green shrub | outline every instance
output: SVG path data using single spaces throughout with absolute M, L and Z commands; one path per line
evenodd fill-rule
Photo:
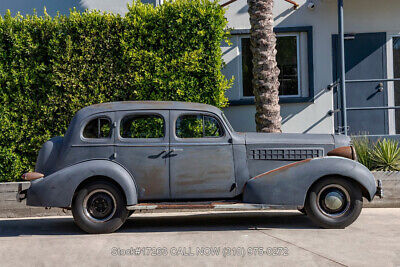
M 378 141 L 370 152 L 371 156 L 372 165 L 374 170 L 383 171 L 400 171 L 400 151 L 399 142 L 394 140 L 387 139 L 383 139 Z
M 224 11 L 217 2 L 209 0 L 176 0 L 157 7 L 134 2 L 125 17 L 118 15 L 93 11 L 80 12 L 72 11 L 69 16 L 59 15 L 53 18 L 46 15 L 42 17 L 18 15 L 12 18 L 9 11 L 4 17 L 0 17 L 0 181 L 12 181 L 18 179 L 23 171 L 32 171 L 39 147 L 50 138 L 64 133 L 74 113 L 83 107 L 96 103 L 112 101 L 133 100 L 169 100 L 199 102 L 210 104 L 221 107 L 226 105 L 225 91 L 232 82 L 225 79 L 221 72 L 223 64 L 220 43 L 228 37 L 225 29 L 227 22 L 224 16 Z
M 379 140 L 375 143 L 370 141 L 367 137 L 358 137 L 356 138 L 352 138 L 352 142 L 356 150 L 358 159 L 359 162 L 367 167 L 368 169 L 378 171 L 400 171 L 400 149 L 399 142 L 394 140 L 388 139 Z
M 373 166 L 372 163 L 371 154 L 371 150 L 373 146 L 373 145 L 367 137 L 361 137 L 359 138 L 354 138 L 353 137 L 352 142 L 356 151 L 358 161 L 369 169 L 371 170 Z

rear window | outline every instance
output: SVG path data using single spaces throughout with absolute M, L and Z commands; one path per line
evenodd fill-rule
M 83 131 L 83 137 L 86 138 L 94 139 L 105 138 L 110 138 L 111 136 L 111 121 L 109 118 L 105 117 L 99 117 L 94 119 L 93 119 L 87 123 Z
M 165 127 L 164 124 L 164 119 L 160 115 L 152 114 L 150 115 L 130 115 L 123 118 L 120 125 L 120 136 L 123 138 L 164 138 L 164 131 Z

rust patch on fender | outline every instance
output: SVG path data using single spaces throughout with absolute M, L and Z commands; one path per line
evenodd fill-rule
M 285 170 L 297 165 L 306 163 L 312 160 L 311 157 L 310 159 L 306 159 L 301 161 L 292 163 L 278 168 L 272 170 L 261 174 L 256 176 L 250 179 L 256 179 L 269 174 L 276 172 Z

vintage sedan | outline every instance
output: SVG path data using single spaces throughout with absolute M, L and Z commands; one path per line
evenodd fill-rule
M 197 103 L 144 101 L 140 102 L 119 102 L 98 104 L 84 108 L 76 113 L 63 137 L 55 137 L 45 143 L 39 152 L 34 172 L 25 173 L 22 178 L 31 182 L 28 190 L 19 190 L 17 200 L 26 199 L 29 206 L 56 207 L 71 209 L 76 224 L 87 233 L 106 233 L 116 231 L 133 211 L 142 209 L 177 208 L 249 209 L 282 208 L 297 209 L 306 214 L 318 225 L 325 228 L 343 228 L 354 222 L 360 214 L 364 198 L 371 202 L 376 195 L 382 196 L 381 185 L 366 167 L 357 162 L 355 151 L 347 136 L 324 134 L 288 134 L 244 133 L 235 132 L 221 111 L 216 107 Z

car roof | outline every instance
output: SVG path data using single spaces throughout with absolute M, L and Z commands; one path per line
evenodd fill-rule
M 211 112 L 219 114 L 221 110 L 214 106 L 205 104 L 188 102 L 170 101 L 123 101 L 121 102 L 110 102 L 97 104 L 86 107 L 78 111 L 77 115 L 80 117 L 86 117 L 97 113 L 106 112 L 118 111 L 135 110 L 183 110 L 204 111 Z

